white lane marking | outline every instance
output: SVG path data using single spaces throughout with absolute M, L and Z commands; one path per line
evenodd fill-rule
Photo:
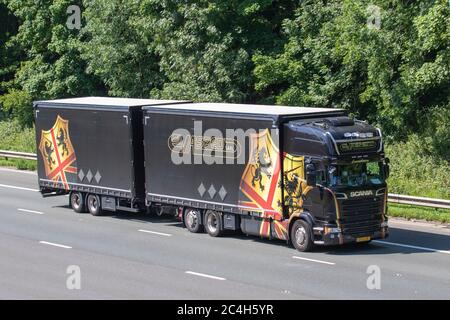
M 0 168 L 0 171 L 10 172 L 17 173 L 21 173 L 33 175 L 37 175 L 37 172 L 35 171 L 21 170 L 6 168 Z
M 224 278 L 215 276 L 201 273 L 199 273 L 191 271 L 187 271 L 184 273 L 189 274 L 202 277 L 218 280 L 222 281 L 227 280 Z
M 153 234 L 158 235 L 169 237 L 173 235 L 171 234 L 164 233 L 152 231 L 148 230 L 140 229 L 138 231 L 140 232 Z
M 384 244 L 388 245 L 397 246 L 414 249 L 423 250 L 433 252 L 437 252 L 446 254 L 450 254 L 450 251 L 444 250 L 435 249 L 431 248 L 416 246 L 404 244 L 397 243 L 384 241 L 374 240 L 372 241 L 375 243 Z
M 320 263 L 330 265 L 335 265 L 335 263 L 333 262 L 331 262 L 319 260 L 307 258 L 296 256 L 292 256 L 292 258 L 301 260 L 305 260 L 307 261 Z
M 17 210 L 21 212 L 32 213 L 41 215 L 45 214 L 43 212 L 31 210 L 19 208 Z
M 55 243 L 44 241 L 39 241 L 39 243 L 48 245 L 67 249 L 72 249 L 72 247 L 68 246 Z
M 40 191 L 36 189 L 34 189 L 21 187 L 15 186 L 10 185 L 0 184 L 0 187 L 15 189 L 27 191 L 38 192 Z

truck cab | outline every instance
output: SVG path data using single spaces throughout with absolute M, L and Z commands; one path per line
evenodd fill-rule
M 388 237 L 387 215 L 387 187 L 386 180 L 389 175 L 389 159 L 385 157 L 381 131 L 363 121 L 355 120 L 347 116 L 338 116 L 313 119 L 293 120 L 284 124 L 284 175 L 285 181 L 284 198 L 291 202 L 286 203 L 285 214 L 290 220 L 303 219 L 312 227 L 307 238 L 304 233 L 309 230 L 294 230 L 303 226 L 291 223 L 291 241 L 296 248 L 302 251 L 308 250 L 312 244 L 332 245 L 353 242 L 367 243 L 374 239 L 382 239 Z M 297 180 L 298 190 L 288 186 Z M 310 236 L 312 241 L 307 241 Z

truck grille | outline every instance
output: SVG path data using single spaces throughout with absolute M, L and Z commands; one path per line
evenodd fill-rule
M 344 200 L 340 202 L 340 212 L 341 216 L 340 220 L 341 224 L 341 228 L 344 235 L 351 235 L 355 237 L 370 235 L 377 231 L 379 231 L 381 227 L 382 213 L 384 203 L 384 199 L 381 197 L 374 197 L 376 198 L 371 198 Z

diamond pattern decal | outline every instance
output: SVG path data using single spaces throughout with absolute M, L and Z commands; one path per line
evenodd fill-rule
M 92 182 L 93 175 L 90 169 L 86 175 L 86 177 L 90 184 L 91 180 Z
M 85 176 L 85 175 L 82 169 L 79 171 L 79 172 L 78 176 L 80 181 L 84 181 L 83 180 Z
M 223 202 L 227 194 L 226 188 L 225 190 L 224 186 L 221 186 L 221 187 L 219 191 L 219 195 L 222 200 Z
M 216 193 L 216 189 L 215 189 L 214 185 L 211 185 L 208 191 L 209 194 L 211 199 L 213 199 Z
M 97 169 L 97 171 L 94 177 L 97 183 L 98 184 L 99 184 L 102 177 L 99 171 Z
M 206 192 L 206 188 L 204 187 L 203 183 L 201 183 L 197 190 L 198 190 L 199 193 L 202 198 L 205 192 Z

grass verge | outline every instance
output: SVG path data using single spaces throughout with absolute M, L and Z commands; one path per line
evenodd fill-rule
M 0 167 L 8 167 L 15 168 L 19 170 L 27 170 L 34 171 L 37 169 L 37 165 L 36 161 L 32 160 L 14 159 L 10 159 L 6 160 L 5 158 L 0 158 Z
M 0 121 L 0 150 L 7 150 L 34 153 L 36 152 L 35 144 L 36 145 L 34 128 L 21 128 L 19 124 L 15 119 L 10 121 Z M 16 168 L 20 170 L 36 170 L 36 161 L 31 160 L 15 159 L 10 158 L 6 159 L 0 156 L 0 166 Z
M 391 217 L 398 217 L 405 218 L 409 220 L 413 219 L 431 221 L 435 221 L 443 223 L 450 223 L 450 210 L 444 209 L 438 209 L 425 207 L 421 207 L 409 205 L 395 204 L 388 204 L 388 215 Z

